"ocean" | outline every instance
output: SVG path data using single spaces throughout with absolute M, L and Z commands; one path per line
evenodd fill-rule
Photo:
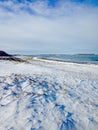
M 72 55 L 60 54 L 41 54 L 39 55 L 33 55 L 34 57 L 41 58 L 49 60 L 54 60 L 66 62 L 83 63 L 86 64 L 98 64 L 98 55 L 92 54 L 76 54 Z

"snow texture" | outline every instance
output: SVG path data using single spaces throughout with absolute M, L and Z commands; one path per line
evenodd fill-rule
M 35 59 L 33 60 L 29 60 L 29 63 L 22 63 L 7 61 L 0 61 L 0 130 L 98 130 L 98 65 L 91 65 L 71 63 L 66 63 L 54 61 L 50 61 L 39 59 Z

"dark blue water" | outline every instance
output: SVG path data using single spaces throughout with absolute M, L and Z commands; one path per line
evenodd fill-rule
M 44 54 L 40 55 L 36 55 L 36 57 L 41 58 L 52 60 L 56 60 L 60 61 L 71 62 L 81 63 L 92 64 L 98 64 L 98 55 L 92 54 L 80 54 L 72 55 L 58 54 Z

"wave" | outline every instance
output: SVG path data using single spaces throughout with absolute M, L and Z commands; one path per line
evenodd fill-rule
M 70 62 L 84 64 L 98 64 L 98 55 L 92 54 L 79 54 L 73 55 L 59 54 L 42 54 L 40 55 L 33 55 L 34 57 L 43 59 L 47 60 L 51 60 L 65 62 Z

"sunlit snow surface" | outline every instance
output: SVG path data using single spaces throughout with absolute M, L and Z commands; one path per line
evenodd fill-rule
M 71 63 L 62 63 L 54 61 L 35 60 L 28 63 L 13 63 L 9 61 L 0 61 L 0 130 L 98 130 L 98 65 L 86 65 Z

